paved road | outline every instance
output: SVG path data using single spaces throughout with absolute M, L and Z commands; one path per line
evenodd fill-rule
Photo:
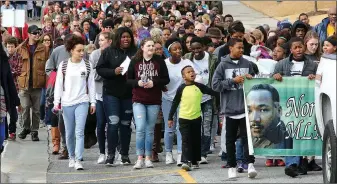
M 194 183 L 270 183 L 322 183 L 322 172 L 314 172 L 310 173 L 306 176 L 301 176 L 297 178 L 290 178 L 284 175 L 284 168 L 278 168 L 276 167 L 268 168 L 264 166 L 264 159 L 257 159 L 255 165 L 258 172 L 257 178 L 253 180 L 248 179 L 247 174 L 239 174 L 237 179 L 233 180 L 227 180 L 227 169 L 219 168 L 222 162 L 217 155 L 219 147 L 217 143 L 215 154 L 211 154 L 208 159 L 210 163 L 206 165 L 201 165 L 200 169 L 186 173 L 176 166 L 172 165 L 167 166 L 164 162 L 155 163 L 155 168 L 151 169 L 144 169 L 137 171 L 133 170 L 132 166 L 123 166 L 107 167 L 103 165 L 96 165 L 98 154 L 98 144 L 90 149 L 84 151 L 84 171 L 77 171 L 68 168 L 68 160 L 57 160 L 56 156 L 50 154 L 51 144 L 48 132 L 45 128 L 40 130 L 40 142 L 36 143 L 30 142 L 30 136 L 25 140 L 19 140 L 15 142 L 9 142 L 6 147 L 2 160 L 1 167 L 1 180 L 5 179 L 9 182 L 16 182 L 66 183 L 143 183 L 179 183 L 183 182 Z M 224 1 L 223 6 L 225 14 L 232 14 L 235 20 L 242 20 L 247 30 L 253 28 L 264 23 L 275 26 L 277 21 L 247 7 L 239 2 L 233 1 Z M 130 158 L 133 163 L 136 159 L 135 150 L 134 132 L 130 150 Z M 39 25 L 41 24 L 33 21 L 28 24 L 34 24 Z M 161 160 L 165 159 L 163 152 L 160 156 Z

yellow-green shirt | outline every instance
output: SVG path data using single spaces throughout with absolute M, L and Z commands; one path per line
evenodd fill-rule
M 328 23 L 327 30 L 327 37 L 329 37 L 333 35 L 334 35 L 335 31 L 335 27 L 333 25 L 329 24 Z
M 213 90 L 202 84 L 198 83 L 196 83 L 189 85 L 183 84 L 178 88 L 171 107 L 168 120 L 172 120 L 177 108 L 180 103 L 179 112 L 179 118 L 190 120 L 196 119 L 200 117 L 201 115 L 201 105 L 202 95 L 205 94 L 213 95 L 217 94 Z

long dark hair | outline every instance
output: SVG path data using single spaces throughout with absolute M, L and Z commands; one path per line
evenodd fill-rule
M 115 34 L 114 41 L 112 46 L 115 48 L 120 48 L 121 44 L 120 41 L 121 43 L 122 34 L 126 32 L 130 34 L 131 40 L 130 48 L 136 48 L 134 38 L 133 33 L 131 29 L 127 27 L 121 27 L 117 29 Z
M 141 48 L 142 47 L 144 46 L 146 42 L 151 41 L 155 42 L 154 41 L 152 38 L 146 38 L 142 40 L 140 44 L 140 48 L 141 49 L 138 49 L 134 57 L 133 58 L 134 60 L 139 61 L 143 59 L 143 50 Z

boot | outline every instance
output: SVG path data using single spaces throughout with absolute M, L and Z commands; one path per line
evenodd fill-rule
M 154 152 L 159 153 L 161 153 L 162 149 L 160 149 L 161 147 L 161 128 L 162 130 L 161 124 L 156 124 L 155 127 L 154 133 L 154 137 L 153 148 Z
M 158 153 L 154 151 L 152 151 L 152 156 L 151 161 L 154 162 L 159 162 L 159 160 Z
M 60 133 L 58 127 L 52 127 L 51 130 L 52 138 L 53 146 L 53 150 L 52 154 L 56 155 L 57 154 L 59 153 L 60 143 Z

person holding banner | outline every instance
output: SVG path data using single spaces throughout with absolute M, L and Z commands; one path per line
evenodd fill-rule
M 244 102 L 243 83 L 246 78 L 251 79 L 254 72 L 251 63 L 242 57 L 244 48 L 243 39 L 231 38 L 228 43 L 230 54 L 225 57 L 221 57 L 220 63 L 216 69 L 213 77 L 212 86 L 214 91 L 220 92 L 221 106 L 221 112 L 226 116 L 226 143 L 228 159 L 227 160 L 230 167 L 228 171 L 228 178 L 236 178 L 236 168 L 237 164 L 235 154 L 235 143 L 237 139 L 237 132 L 239 130 L 244 152 L 244 158 L 247 163 L 248 161 L 248 178 L 254 178 L 257 176 L 257 172 L 254 167 L 255 158 L 253 155 L 249 155 L 248 148 L 246 122 Z
M 276 64 L 273 76 L 274 80 L 282 81 L 282 76 L 307 76 L 309 80 L 314 80 L 317 69 L 317 63 L 309 59 L 305 54 L 305 48 L 303 39 L 298 37 L 292 37 L 289 42 L 290 52 L 291 52 L 290 56 L 284 59 Z M 285 174 L 291 177 L 295 177 L 299 175 L 306 175 L 308 168 L 308 160 L 303 158 L 299 156 L 287 156 L 285 160 L 286 162 Z

